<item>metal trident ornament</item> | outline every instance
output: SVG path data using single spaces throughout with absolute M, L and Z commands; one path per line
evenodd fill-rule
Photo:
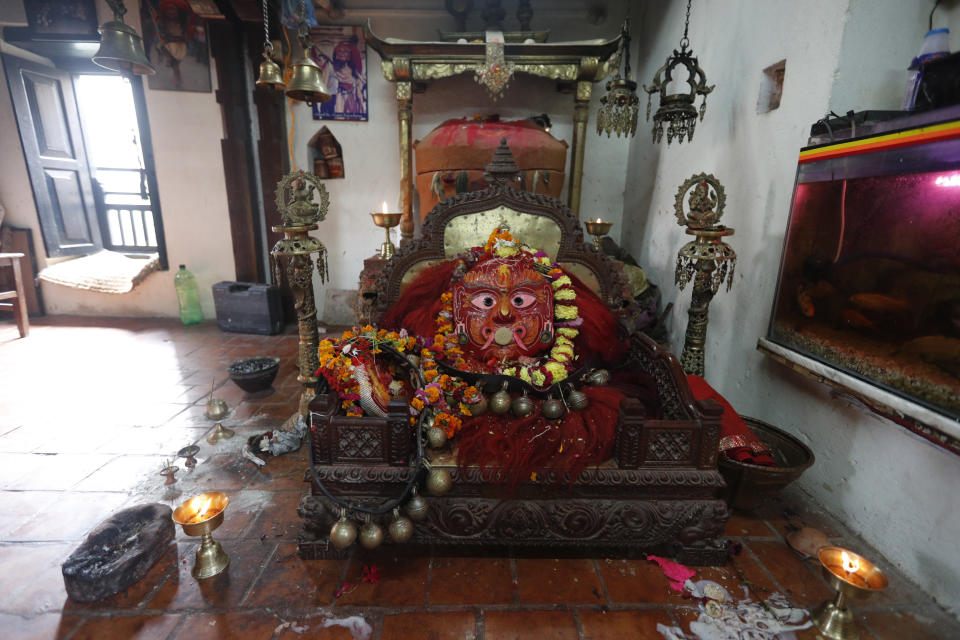
M 709 303 L 725 281 L 728 291 L 732 285 L 736 262 L 736 252 L 721 238 L 735 234 L 733 229 L 717 224 L 722 215 L 725 204 L 725 192 L 718 180 L 712 175 L 702 173 L 693 176 L 681 185 L 675 199 L 675 212 L 679 225 L 687 227 L 686 233 L 696 237 L 679 250 L 674 281 L 681 290 L 693 279 L 694 285 L 691 305 L 688 312 L 689 317 L 681 358 L 682 368 L 686 374 L 704 375 L 704 357 Z M 687 207 L 684 207 L 684 199 L 688 192 Z

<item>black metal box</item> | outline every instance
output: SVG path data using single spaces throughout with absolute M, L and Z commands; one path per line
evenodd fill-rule
M 272 285 L 253 283 L 223 281 L 212 286 L 216 315 L 219 328 L 224 331 L 270 335 L 279 333 L 283 326 L 283 314 L 279 289 Z

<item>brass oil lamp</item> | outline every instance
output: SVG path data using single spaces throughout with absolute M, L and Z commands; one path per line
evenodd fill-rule
M 653 117 L 654 122 L 652 133 L 654 143 L 658 143 L 662 140 L 665 124 L 668 146 L 675 137 L 681 144 L 685 138 L 691 142 L 698 118 L 701 122 L 705 114 L 707 94 L 713 91 L 715 85 L 707 86 L 705 74 L 689 46 L 688 30 L 691 4 L 691 0 L 688 0 L 684 33 L 680 43 L 680 50 L 674 50 L 672 54 L 656 72 L 652 84 L 643 88 L 648 94 L 646 118 L 650 120 L 651 101 L 653 93 L 659 93 L 659 106 Z M 687 78 L 682 72 L 679 77 L 680 81 L 688 84 L 689 88 L 687 92 L 667 94 L 668 87 L 678 66 L 685 68 Z M 697 95 L 704 96 L 699 111 L 694 105 Z
M 375 225 L 385 229 L 386 237 L 386 241 L 381 245 L 379 257 L 384 260 L 389 260 L 396 252 L 396 248 L 391 239 L 390 234 L 390 229 L 398 225 L 402 217 L 402 213 L 387 213 L 387 203 L 383 202 L 382 212 L 375 212 L 371 213 Z
M 198 580 L 212 577 L 222 572 L 230 564 L 230 559 L 219 543 L 212 538 L 212 532 L 222 524 L 229 499 L 223 492 L 207 492 L 194 497 L 183 503 L 174 510 L 172 517 L 175 523 L 181 526 L 186 535 L 201 537 L 201 544 L 197 550 L 192 575 Z
M 603 221 L 599 216 L 596 220 L 583 222 L 587 230 L 587 231 L 593 238 L 593 243 L 597 251 L 602 251 L 601 246 L 601 238 L 609 232 L 613 224 L 612 222 Z
M 826 546 L 819 549 L 817 555 L 822 567 L 823 574 L 828 583 L 837 594 L 834 598 L 823 603 L 811 613 L 811 620 L 821 633 L 832 640 L 858 640 L 859 633 L 852 613 L 847 605 L 848 600 L 866 598 L 871 594 L 885 589 L 888 585 L 888 578 L 877 566 L 856 553 L 837 547 Z

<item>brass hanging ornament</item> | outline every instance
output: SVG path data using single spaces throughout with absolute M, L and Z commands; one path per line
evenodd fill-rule
M 269 37 L 269 13 L 267 0 L 262 1 L 264 32 L 264 47 L 263 56 L 264 60 L 260 65 L 258 78 L 256 82 L 257 86 L 264 86 L 278 90 L 284 90 L 283 72 L 280 67 L 275 61 L 273 55 L 274 49 Z
M 124 22 L 123 17 L 127 10 L 122 0 L 106 0 L 113 13 L 115 19 L 103 24 L 98 30 L 101 36 L 100 47 L 91 60 L 97 65 L 111 70 L 142 75 L 154 75 L 156 71 L 145 54 L 142 38 L 135 29 Z
M 501 390 L 497 391 L 490 399 L 489 404 L 489 411 L 498 415 L 506 414 L 510 409 L 511 405 L 511 398 L 509 392 L 507 391 L 508 383 L 505 381 Z
M 423 497 L 419 495 L 415 487 L 411 498 L 404 508 L 409 518 L 414 521 L 422 521 L 427 517 L 429 510 L 429 506 L 427 502 Z
M 449 492 L 452 487 L 452 478 L 450 474 L 446 469 L 434 468 L 428 474 L 426 482 L 426 487 L 429 493 L 434 496 L 441 496 Z
M 436 449 L 443 447 L 447 441 L 447 434 L 441 427 L 432 426 L 427 431 L 427 439 L 429 447 Z
M 407 543 L 411 538 L 414 531 L 414 526 L 410 519 L 405 517 L 400 514 L 399 508 L 393 509 L 394 520 L 389 527 L 389 532 L 392 539 L 397 543 Z
M 358 533 L 356 525 L 347 518 L 345 509 L 341 509 L 339 520 L 333 525 L 330 535 L 330 540 L 334 547 L 338 549 L 344 549 L 350 546 L 354 542 L 357 537 Z
M 302 101 L 310 104 L 327 102 L 331 100 L 332 96 L 323 83 L 321 69 L 312 59 L 310 53 L 312 44 L 306 19 L 304 0 L 300 1 L 300 25 L 298 29 L 298 36 L 302 49 L 302 55 L 292 66 L 292 76 L 285 90 L 286 96 L 297 101 Z
M 374 523 L 370 515 L 368 515 L 365 523 L 360 530 L 359 537 L 360 544 L 366 549 L 371 550 L 379 547 L 383 540 L 384 536 L 382 528 Z
M 626 20 L 622 28 L 622 35 L 619 52 L 619 56 L 625 70 L 621 77 L 619 63 L 615 76 L 606 83 L 608 93 L 601 98 L 597 116 L 597 134 L 607 133 L 608 138 L 612 132 L 619 136 L 634 136 L 637 128 L 639 105 L 639 98 L 636 93 L 637 83 L 632 79 L 630 63 L 630 45 L 629 20 Z
M 681 144 L 685 138 L 691 142 L 698 118 L 701 122 L 705 114 L 707 94 L 713 91 L 715 85 L 707 86 L 705 73 L 689 48 L 688 30 L 691 4 L 692 0 L 688 0 L 684 32 L 680 42 L 680 51 L 674 50 L 672 55 L 667 57 L 665 64 L 657 70 L 651 86 L 644 85 L 643 89 L 649 94 L 646 115 L 648 121 L 650 116 L 652 94 L 659 92 L 659 106 L 653 117 L 652 137 L 655 144 L 662 140 L 665 125 L 668 146 L 675 137 Z M 686 68 L 687 78 L 679 77 L 677 82 L 689 84 L 689 92 L 667 94 L 667 90 L 672 81 L 675 68 L 681 65 Z M 694 104 L 697 94 L 704 97 L 698 112 Z

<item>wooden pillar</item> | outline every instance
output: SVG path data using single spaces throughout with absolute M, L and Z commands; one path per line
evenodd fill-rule
M 579 210 L 581 195 L 581 187 L 584 163 L 584 151 L 587 132 L 587 124 L 592 87 L 592 83 L 587 80 L 579 80 L 576 85 L 576 90 L 574 108 L 572 145 L 571 154 L 571 181 L 569 186 L 567 203 L 572 212 L 579 217 Z
M 412 83 L 409 79 L 401 80 L 400 78 L 409 78 L 409 61 L 394 60 L 394 70 L 398 78 L 396 83 L 398 110 L 398 129 L 400 156 L 400 206 L 402 214 L 400 225 L 400 241 L 401 245 L 414 238 L 413 200 L 414 179 L 413 172 L 412 103 Z

